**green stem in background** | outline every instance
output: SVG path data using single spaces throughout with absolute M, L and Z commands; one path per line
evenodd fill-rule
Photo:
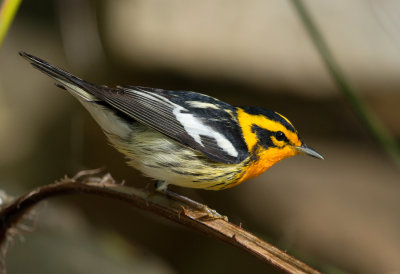
M 334 57 L 325 40 L 302 0 L 291 0 L 298 14 L 326 67 L 340 90 L 351 104 L 355 112 L 374 137 L 384 149 L 394 160 L 399 167 L 400 165 L 400 148 L 392 134 L 372 111 L 368 107 L 361 97 L 356 92 L 347 79 L 343 71 Z
M 19 6 L 20 6 L 22 0 L 3 0 L 0 9 L 0 49 L 1 47 L 6 34 L 17 11 Z

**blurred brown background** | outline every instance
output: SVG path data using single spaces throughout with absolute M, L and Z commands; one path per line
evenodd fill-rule
M 8 193 L 16 196 L 36 186 L 50 183 L 66 174 L 73 175 L 81 169 L 105 167 L 119 180 L 125 179 L 128 184 L 144 187 L 151 181 L 125 165 L 123 157 L 109 146 L 99 128 L 73 97 L 54 86 L 52 80 L 35 70 L 16 53 L 23 50 L 56 64 L 89 81 L 106 85 L 128 84 L 203 92 L 236 105 L 256 105 L 272 109 L 284 114 L 294 123 L 305 141 L 326 157 L 325 162 L 300 155 L 280 163 L 258 178 L 226 191 L 214 192 L 175 189 L 229 216 L 231 220 L 324 272 L 337 273 L 400 273 L 400 171 L 370 136 L 332 81 L 290 1 L 134 0 L 130 1 L 46 0 L 23 2 L 0 53 L 0 187 Z M 34 231 L 17 238 L 8 255 L 7 265 L 10 273 L 206 273 L 272 273 L 276 271 L 237 249 L 171 223 L 129 208 L 123 204 L 95 197 L 81 195 L 50 200 L 38 208 Z M 400 134 L 400 2 L 388 0 L 321 1 L 307 0 L 306 3 L 351 83 L 398 139 Z

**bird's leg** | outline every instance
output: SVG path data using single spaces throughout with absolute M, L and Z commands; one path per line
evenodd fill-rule
M 156 190 L 156 191 L 161 192 L 170 197 L 174 199 L 184 203 L 196 209 L 206 213 L 210 218 L 219 219 L 223 219 L 228 222 L 228 217 L 220 214 L 215 210 L 208 207 L 208 206 L 193 200 L 185 196 L 176 193 L 167 189 L 168 183 L 162 181 L 158 181 L 155 186 Z

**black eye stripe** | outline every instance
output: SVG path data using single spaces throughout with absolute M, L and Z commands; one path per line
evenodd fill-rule
M 271 131 L 263 128 L 253 124 L 252 128 L 252 132 L 256 133 L 258 141 L 261 146 L 265 148 L 276 147 L 278 147 L 273 141 L 272 138 L 273 137 L 278 141 L 282 141 L 286 143 L 290 143 L 288 139 L 285 134 L 281 131 Z
M 256 125 L 254 125 L 252 126 L 252 130 L 255 134 L 256 133 L 258 141 L 261 146 L 265 148 L 273 147 L 277 147 L 276 146 L 270 137 L 275 135 L 275 133 L 266 129 L 260 127 Z

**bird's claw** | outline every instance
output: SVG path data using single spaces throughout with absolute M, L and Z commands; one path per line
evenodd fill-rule
M 206 216 L 200 217 L 202 218 L 207 217 L 205 218 L 216 219 L 223 219 L 224 221 L 228 222 L 228 217 L 224 215 L 219 214 L 216 210 L 212 209 L 207 206 L 203 204 L 202 203 L 200 210 L 205 213 L 206 213 Z

